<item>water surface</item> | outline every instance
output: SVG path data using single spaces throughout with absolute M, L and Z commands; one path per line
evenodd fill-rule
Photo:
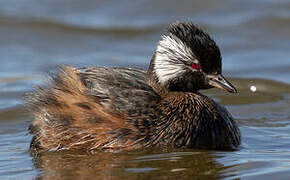
M 199 179 L 204 178 L 239 179 L 290 179 L 290 110 L 290 51 L 290 2 L 285 0 L 267 1 L 250 0 L 242 1 L 227 0 L 209 1 L 166 1 L 123 1 L 119 5 L 114 1 L 41 0 L 1 0 L 0 5 L 0 164 L 0 179 L 150 179 Z M 242 132 L 242 144 L 239 150 L 231 152 L 184 149 L 159 150 L 153 149 L 132 152 L 112 153 L 101 152 L 93 154 L 74 152 L 45 153 L 41 156 L 34 158 L 29 154 L 28 149 L 31 137 L 28 133 L 27 128 L 32 119 L 24 110 L 22 104 L 22 95 L 37 85 L 44 84 L 46 80 L 46 73 L 59 65 L 66 64 L 77 66 L 125 66 L 146 68 L 161 34 L 170 22 L 177 20 L 193 21 L 207 30 L 219 44 L 223 57 L 223 70 L 225 75 L 232 77 L 231 81 L 237 86 L 239 93 L 234 95 L 225 93 L 219 90 L 202 91 L 228 108 L 238 122 Z M 254 92 L 249 89 L 253 85 L 258 89 Z

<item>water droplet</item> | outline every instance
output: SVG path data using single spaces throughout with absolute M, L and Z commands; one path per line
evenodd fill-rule
M 254 85 L 250 86 L 250 90 L 253 92 L 255 92 L 257 90 L 256 86 L 252 86 Z

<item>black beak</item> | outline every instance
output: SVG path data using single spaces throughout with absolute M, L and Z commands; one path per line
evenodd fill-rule
M 220 74 L 216 75 L 208 75 L 206 76 L 208 81 L 208 84 L 215 87 L 219 88 L 231 93 L 237 93 L 237 91 L 235 87 Z

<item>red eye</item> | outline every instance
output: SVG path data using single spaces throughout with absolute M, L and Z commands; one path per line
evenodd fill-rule
M 191 68 L 198 70 L 199 69 L 199 65 L 195 63 L 194 62 L 191 66 L 193 67 Z

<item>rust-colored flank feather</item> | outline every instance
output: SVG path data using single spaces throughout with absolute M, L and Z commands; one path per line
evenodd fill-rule
M 159 147 L 163 148 L 170 147 L 177 148 L 182 147 L 216 149 L 235 149 L 240 143 L 240 132 L 232 117 L 227 110 L 209 98 L 199 93 L 198 90 L 216 87 L 232 92 L 237 91 L 226 79 L 218 80 L 217 76 L 221 77 L 221 56 L 218 48 L 209 35 L 191 23 L 184 23 L 178 22 L 171 25 L 167 32 L 163 35 L 153 56 L 147 72 L 138 69 L 128 68 L 113 68 L 99 67 L 77 68 L 66 66 L 61 68 L 51 75 L 50 83 L 46 86 L 38 87 L 35 91 L 28 94 L 27 99 L 28 108 L 34 116 L 34 120 L 30 127 L 30 132 L 34 134 L 31 144 L 31 150 L 38 152 L 45 151 L 75 150 L 94 151 L 100 150 L 111 151 L 129 150 L 150 147 Z

